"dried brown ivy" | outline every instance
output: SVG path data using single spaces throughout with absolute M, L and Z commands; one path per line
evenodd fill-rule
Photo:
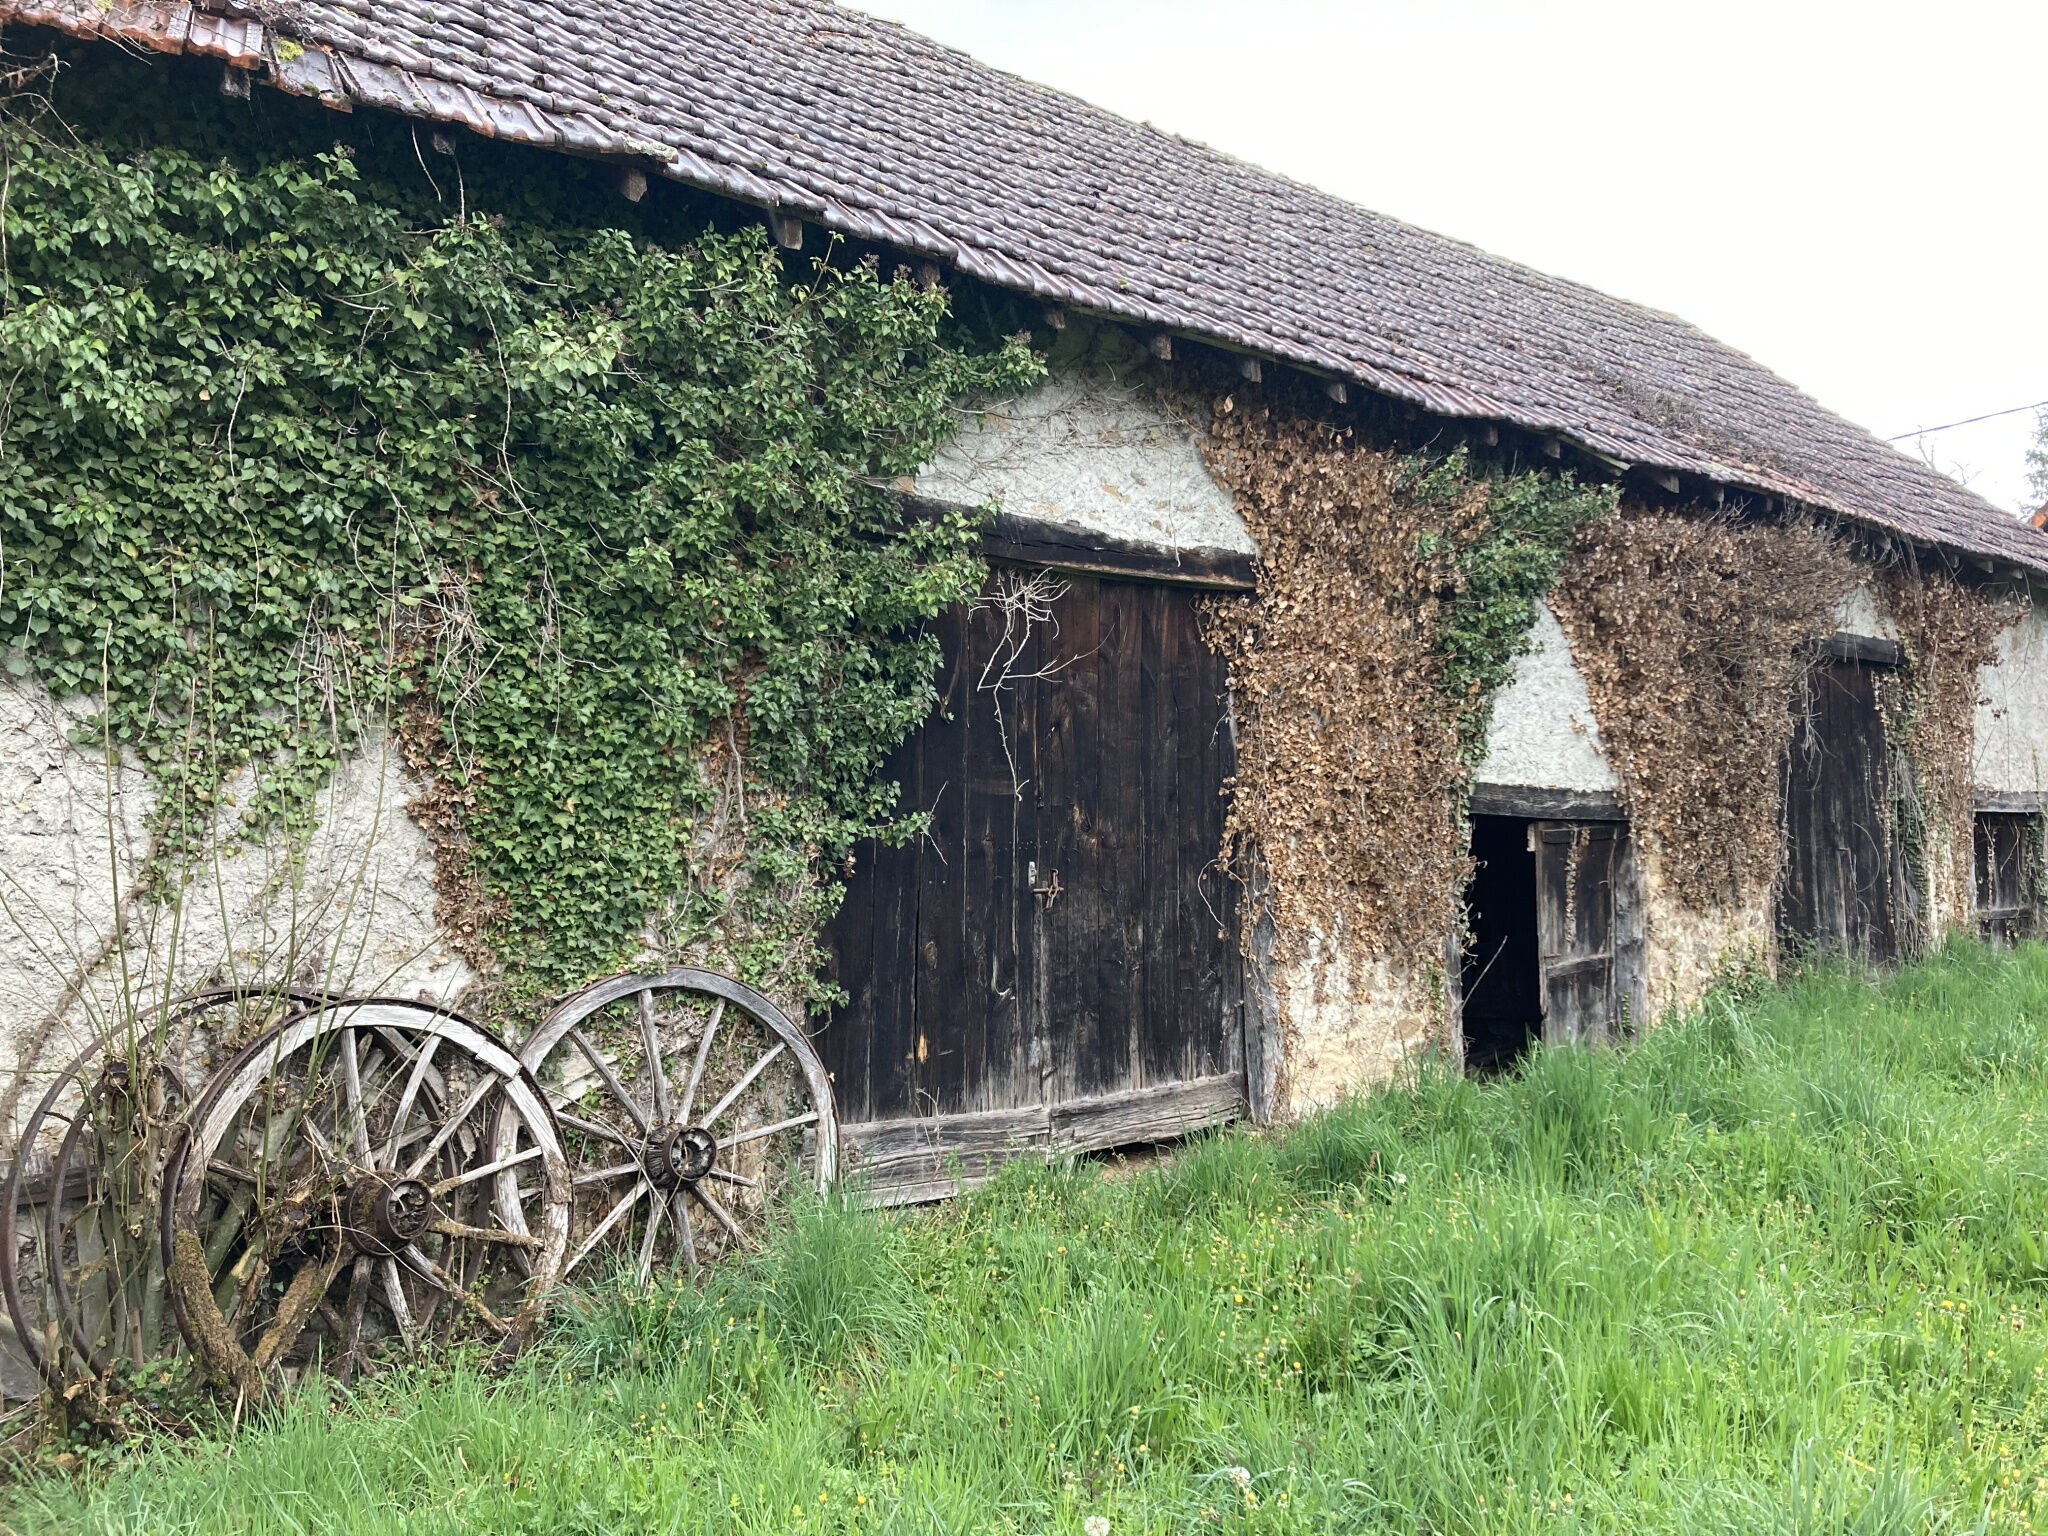
M 1585 527 L 1551 600 L 1585 682 L 1636 835 L 1659 867 L 1668 891 L 1696 911 L 1764 901 L 1778 870 L 1779 762 L 1795 724 L 1790 705 L 1816 642 L 1833 632 L 1837 604 L 1859 581 L 1859 567 L 1838 537 L 1811 523 L 1773 524 L 1636 508 L 1619 518 Z
M 1400 456 L 1358 438 L 1355 428 L 1286 407 L 1239 408 L 1228 394 L 1219 399 L 1208 449 L 1211 466 L 1231 492 L 1260 550 L 1256 596 L 1210 605 L 1208 635 L 1230 664 L 1240 746 L 1223 859 L 1267 904 L 1281 958 L 1293 956 L 1313 932 L 1348 949 L 1425 968 L 1439 961 L 1469 869 L 1460 804 L 1495 690 L 1506 678 L 1576 524 L 1611 512 L 1612 492 L 1578 485 L 1567 476 L 1504 473 L 1489 480 L 1471 472 L 1464 454 Z
M 1973 876 L 1974 754 L 1980 668 L 1997 662 L 1997 636 L 2020 616 L 2021 608 L 1909 557 L 1884 568 L 1880 583 L 1881 598 L 1898 629 L 1905 652 L 1902 698 L 1895 698 L 1887 723 L 1912 764 L 1914 796 L 1910 807 L 1919 824 L 1900 828 L 1925 863 L 1935 909 L 1922 914 L 1934 929 L 1968 920 Z

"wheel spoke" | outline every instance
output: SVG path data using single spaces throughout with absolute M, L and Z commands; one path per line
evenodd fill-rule
M 565 1127 L 605 1139 L 630 1150 L 634 1150 L 635 1144 L 615 1129 L 562 1112 L 558 1109 L 556 1113 L 557 1120 Z
M 713 1167 L 706 1176 L 749 1189 L 759 1188 L 758 1181 L 737 1174 L 721 1168 Z
M 635 1202 L 651 1191 L 651 1185 L 643 1179 L 637 1183 L 631 1192 L 616 1204 L 564 1266 L 562 1272 L 565 1279 L 598 1244 L 617 1222 L 630 1211 Z
M 347 1309 L 340 1335 L 340 1354 L 336 1374 L 344 1383 L 352 1376 L 371 1285 L 376 1267 L 374 1259 L 368 1255 L 359 1255 L 354 1262 L 347 1299 Z
M 686 1195 L 679 1188 L 673 1195 L 671 1201 L 673 1216 L 680 1236 L 682 1253 L 687 1265 L 693 1270 L 697 1267 L 698 1261 L 695 1249 L 694 1232 L 688 1215 Z
M 453 1280 L 443 1268 L 430 1259 L 414 1245 L 408 1244 L 402 1251 L 410 1263 L 420 1271 L 425 1278 L 458 1304 L 466 1307 L 478 1315 L 484 1322 L 502 1336 L 510 1331 L 510 1325 L 498 1316 L 486 1305 Z
M 257 1371 L 268 1371 L 294 1345 L 329 1289 L 344 1257 L 339 1244 L 331 1257 L 319 1264 L 308 1263 L 299 1270 L 281 1301 L 274 1319 L 251 1354 L 251 1360 Z
M 596 1046 L 578 1029 L 571 1029 L 568 1037 L 586 1057 L 614 1097 L 623 1105 L 643 1137 L 649 1133 L 650 1127 L 646 1114 L 634 1100 L 612 1066 L 606 1062 Z
M 681 1103 L 678 1118 L 687 1121 L 718 1028 L 726 1005 L 725 999 L 720 998 L 714 1006 L 704 1030 Z
M 481 1228 L 465 1225 L 447 1218 L 438 1218 L 428 1223 L 427 1230 L 454 1238 L 498 1243 L 528 1249 L 537 1249 L 542 1246 L 539 1240 L 531 1236 L 494 1228 Z
M 405 1178 L 416 1178 L 443 1146 L 456 1132 L 489 1092 L 503 1081 L 495 1075 L 486 1075 L 477 1083 L 458 1110 L 450 1116 L 430 1141 L 428 1145 L 405 1171 Z
M 726 1094 L 704 1118 L 703 1124 L 708 1127 L 716 1122 L 719 1118 L 772 1062 L 786 1050 L 786 1043 L 778 1041 Z
M 443 1038 L 438 1035 L 430 1035 L 417 1052 L 392 1121 L 389 1135 L 379 1161 L 388 1166 L 395 1161 L 406 1120 L 411 1111 L 429 1069 L 432 1058 Z
M 636 1161 L 589 1172 L 575 1176 L 572 1184 L 578 1189 L 615 1181 L 621 1178 L 640 1175 L 644 1172 L 642 1165 Z
M 650 1201 L 648 1221 L 640 1248 L 637 1269 L 637 1282 L 643 1286 L 647 1284 L 651 1271 L 655 1246 L 662 1216 L 666 1208 L 667 1201 L 657 1199 Z
M 458 1188 L 542 1156 L 545 1149 L 536 1146 L 485 1166 L 442 1180 L 430 1187 L 432 1197 L 439 1198 Z
M 352 1150 L 361 1163 L 367 1165 L 370 1159 L 370 1147 L 367 1130 L 367 1111 L 364 1105 L 360 1069 L 357 1053 L 357 1032 L 352 1026 L 341 1030 L 341 1048 L 345 1101 L 350 1123 L 348 1140 Z
M 405 1346 L 409 1349 L 414 1346 L 414 1324 L 409 1305 L 404 1295 L 400 1273 L 395 1259 L 385 1256 L 379 1263 L 386 1300 Z
M 331 1162 L 346 1165 L 349 1159 L 337 1156 L 327 1136 L 310 1117 L 302 1117 L 302 1125 L 308 1136 L 320 1154 Z M 289 1159 L 284 1166 L 289 1167 Z
M 736 1243 L 750 1252 L 757 1246 L 742 1230 L 724 1206 L 700 1184 L 691 1187 L 691 1191 L 707 1210 L 727 1231 Z
M 747 1129 L 721 1142 L 723 1147 L 732 1147 L 769 1136 L 784 1130 L 816 1122 L 820 1117 L 815 1110 L 765 1126 Z
M 656 1026 L 656 1016 L 652 989 L 642 989 L 637 996 L 636 1008 L 643 1047 L 652 1081 L 656 1119 L 663 1124 L 671 1122 L 672 1110 L 669 1087 L 661 1060 L 661 1053 Z

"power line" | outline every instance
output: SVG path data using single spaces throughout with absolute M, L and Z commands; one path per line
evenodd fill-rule
M 1931 428 L 1920 429 L 1889 437 L 1884 441 L 1895 442 L 1927 435 L 2023 412 L 2048 408 L 2048 399 L 2033 404 L 2014 407 Z

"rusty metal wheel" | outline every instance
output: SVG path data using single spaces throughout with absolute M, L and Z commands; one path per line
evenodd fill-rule
M 515 1355 L 539 1319 L 562 1266 L 569 1232 L 571 1184 L 556 1126 L 537 1084 L 495 1035 L 452 1013 L 394 999 L 332 1003 L 285 1023 L 248 1046 L 199 1096 L 166 1173 L 161 1215 L 162 1252 L 176 1317 L 189 1345 L 219 1379 L 244 1398 L 319 1369 L 345 1380 L 368 1362 L 430 1343 L 487 1342 L 498 1366 Z
M 21 1350 L 47 1381 L 62 1389 L 83 1375 L 106 1376 L 119 1361 L 139 1363 L 173 1355 L 181 1342 L 166 1310 L 165 1274 L 155 1226 L 165 1157 L 192 1096 L 210 1074 L 213 1053 L 258 1033 L 317 1001 L 308 995 L 279 990 L 222 988 L 180 997 L 153 1014 L 106 1031 L 61 1071 L 26 1121 L 14 1161 L 0 1190 L 0 1284 Z
M 829 1078 L 805 1033 L 761 993 L 717 972 L 685 967 L 664 973 L 614 976 L 567 999 L 544 1020 L 521 1050 L 521 1059 L 540 1081 L 553 1105 L 574 1170 L 577 1214 L 564 1279 L 586 1278 L 627 1268 L 644 1284 L 659 1262 L 694 1266 L 758 1246 L 765 1226 L 792 1190 L 827 1190 L 837 1173 L 837 1128 Z

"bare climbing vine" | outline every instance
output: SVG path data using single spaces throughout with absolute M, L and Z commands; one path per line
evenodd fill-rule
M 1923 917 L 1934 930 L 1969 919 L 1973 872 L 1974 750 L 1980 667 L 1996 662 L 1998 635 L 2022 615 L 2024 607 L 1909 556 L 1884 568 L 1879 583 L 1884 606 L 1898 628 L 1906 659 L 1901 687 L 1886 691 L 1887 729 L 1912 764 L 1911 796 L 1898 810 L 1909 856 L 1927 873 L 1929 903 Z
M 1049 569 L 1019 570 L 1006 568 L 995 570 L 972 606 L 975 612 L 990 612 L 1001 625 L 976 684 L 976 694 L 986 695 L 995 718 L 996 739 L 1002 743 L 1011 777 L 1013 798 L 1021 802 L 1025 787 L 1012 746 L 1012 730 L 1004 714 L 1004 698 L 1018 683 L 1053 676 L 1080 658 L 1069 656 L 1026 670 L 1024 659 L 1035 633 L 1045 632 L 1055 639 L 1059 630 L 1055 609 L 1071 588 L 1068 582 Z
M 1791 704 L 1816 642 L 1832 632 L 1837 604 L 1858 582 L 1859 568 L 1838 537 L 1813 524 L 1738 523 L 1728 517 L 1637 510 L 1581 529 L 1552 601 L 1585 683 L 1636 834 L 1659 867 L 1667 890 L 1698 912 L 1764 899 L 1778 869 L 1778 763 L 1794 726 Z

